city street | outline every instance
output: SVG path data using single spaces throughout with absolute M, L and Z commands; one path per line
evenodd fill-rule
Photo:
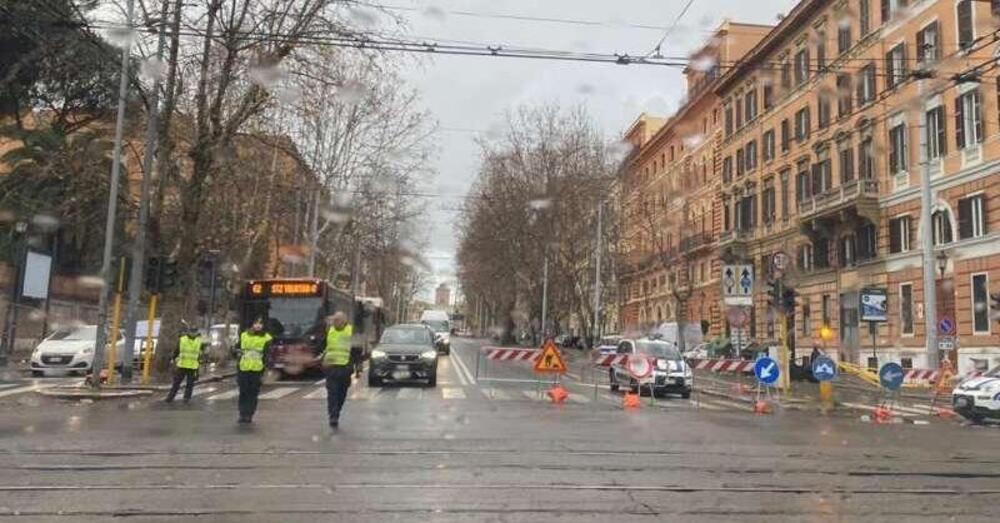
M 235 422 L 235 385 L 229 381 L 199 386 L 191 406 L 165 406 L 155 398 L 89 403 L 58 401 L 26 393 L 0 395 L 1 460 L 0 517 L 20 521 L 97 521 L 124 515 L 138 521 L 181 521 L 197 515 L 212 521 L 420 521 L 499 521 L 660 520 L 664 519 L 760 521 L 792 516 L 808 519 L 994 520 L 1000 517 L 996 429 L 951 423 L 875 425 L 848 418 L 824 418 L 807 411 L 756 417 L 736 403 L 708 398 L 660 399 L 635 411 L 622 411 L 619 398 L 566 377 L 571 396 L 562 407 L 536 396 L 532 378 L 526 364 L 497 363 L 484 376 L 506 380 L 490 382 L 475 379 L 477 342 L 456 337 L 451 356 L 442 358 L 437 389 L 408 384 L 375 390 L 355 384 L 338 432 L 325 427 L 324 388 L 315 380 L 266 385 L 253 427 L 238 427 Z M 27 386 L 6 384 L 0 394 Z

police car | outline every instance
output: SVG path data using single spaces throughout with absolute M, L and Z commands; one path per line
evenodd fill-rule
M 690 397 L 693 377 L 692 370 L 685 362 L 675 346 L 669 342 L 654 338 L 642 338 L 638 339 L 624 339 L 619 342 L 616 353 L 631 355 L 642 354 L 651 358 L 654 365 L 651 377 L 653 392 L 657 396 L 669 393 L 679 394 L 686 399 Z M 626 364 L 617 362 L 612 364 L 609 370 L 610 389 L 614 392 L 625 386 L 634 392 L 641 392 L 639 384 L 631 375 Z
M 978 422 L 986 418 L 1000 419 L 1000 366 L 997 366 L 979 377 L 969 379 L 962 382 L 952 391 L 953 407 L 955 412 L 970 420 Z

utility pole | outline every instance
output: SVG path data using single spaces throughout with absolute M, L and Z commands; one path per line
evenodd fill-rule
M 95 379 L 91 380 L 94 388 L 100 388 L 99 370 L 103 367 L 103 359 L 107 340 L 108 294 L 115 285 L 115 276 L 111 270 L 115 230 L 119 181 L 121 172 L 122 146 L 125 114 L 129 82 L 129 63 L 131 47 L 131 37 L 127 37 L 124 43 L 122 54 L 112 169 L 111 173 L 109 197 L 101 270 L 101 276 L 105 284 L 100 291 L 98 325 L 92 367 Z M 133 32 L 134 0 L 127 0 L 125 25 L 128 31 Z
M 937 310 L 935 266 L 931 204 L 932 200 L 931 180 L 927 150 L 927 116 L 925 111 L 921 111 L 920 143 L 921 171 L 921 223 L 923 224 L 921 237 L 923 262 L 924 309 L 925 322 L 925 346 L 927 361 L 927 368 L 935 370 L 938 366 L 937 325 Z M 918 81 L 918 98 L 923 99 L 927 80 L 921 77 Z
M 592 346 L 597 346 L 597 341 L 601 335 L 599 331 L 599 324 L 601 301 L 601 268 L 602 256 L 603 206 L 603 202 L 598 204 L 597 215 L 596 244 L 595 284 L 594 295 L 592 335 Z
M 123 383 L 130 383 L 132 378 L 132 362 L 134 358 L 134 347 L 138 306 L 143 287 L 150 202 L 149 195 L 152 170 L 154 166 L 156 146 L 158 142 L 159 120 L 159 100 L 161 76 L 157 70 L 154 75 L 147 111 L 148 114 L 142 172 L 140 187 L 138 226 L 133 246 L 133 257 L 129 279 L 128 299 L 126 308 L 125 341 L 121 379 Z M 163 1 L 160 14 L 156 60 L 161 61 L 166 42 L 165 26 L 169 9 L 169 2 Z M 148 332 L 153 333 L 153 323 L 147 325 Z

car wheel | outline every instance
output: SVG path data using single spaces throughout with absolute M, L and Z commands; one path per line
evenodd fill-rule
M 639 385 L 635 380 L 630 380 L 630 382 L 629 386 L 630 390 L 633 394 L 638 393 L 642 394 L 641 393 Z
M 681 397 L 684 399 L 690 399 L 691 393 L 691 391 L 686 391 L 681 393 Z
M 383 383 L 382 379 L 370 373 L 369 372 L 368 379 L 368 387 L 381 387 Z
M 45 372 L 37 370 L 32 370 L 31 373 L 32 377 L 43 377 Z
M 427 387 L 432 388 L 436 387 L 437 379 L 436 381 L 437 373 L 435 372 L 431 374 L 428 380 Z
M 615 379 L 614 371 L 612 369 L 609 373 L 609 385 L 610 391 L 615 392 L 619 391 L 619 385 Z

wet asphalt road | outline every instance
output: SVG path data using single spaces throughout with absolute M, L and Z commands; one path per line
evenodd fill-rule
M 357 383 L 336 433 L 326 427 L 323 392 L 316 379 L 267 385 L 255 425 L 246 429 L 235 424 L 234 383 L 200 385 L 192 406 L 165 407 L 152 399 L 87 404 L 43 399 L 33 394 L 0 395 L 0 519 L 15 521 L 104 521 L 116 515 L 135 521 L 456 521 L 736 521 L 802 520 L 807 521 L 996 521 L 1000 510 L 1000 430 L 947 423 L 875 425 L 844 417 L 825 418 L 811 412 L 786 412 L 771 416 L 753 416 L 738 404 L 711 398 L 687 401 L 672 397 L 630 412 L 620 409 L 620 396 L 565 378 L 571 397 L 564 406 L 554 406 L 535 395 L 531 371 L 523 364 L 496 364 L 476 375 L 476 342 L 456 338 L 452 356 L 441 360 L 438 388 L 407 385 L 374 390 Z M 570 363 L 572 375 L 585 379 L 582 362 Z M 24 386 L 7 384 L 0 392 Z

